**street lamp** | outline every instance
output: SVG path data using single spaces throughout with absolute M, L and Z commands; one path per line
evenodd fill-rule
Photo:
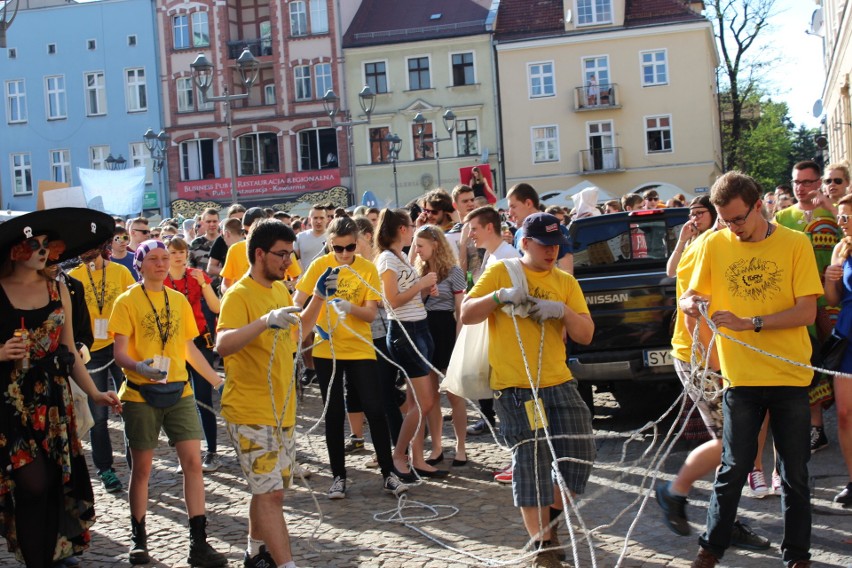
M 393 166 L 394 189 L 395 201 L 395 206 L 399 207 L 398 189 L 397 180 L 397 170 L 396 165 L 401 148 L 402 140 L 396 133 L 392 134 L 388 134 L 384 140 L 388 143 L 389 151 L 389 157 L 392 162 Z
M 144 143 L 151 156 L 152 160 L 153 171 L 160 174 L 161 201 L 161 209 L 165 215 L 167 205 L 169 196 L 165 181 L 165 172 L 164 167 L 167 155 L 166 150 L 169 138 L 168 134 L 163 129 L 157 134 L 149 127 L 143 136 Z
M 111 152 L 105 160 L 106 168 L 112 171 L 121 170 L 126 169 L 127 162 L 125 158 L 120 154 L 118 158 L 114 158 Z
M 231 182 L 231 194 L 233 203 L 237 203 L 236 166 L 236 154 L 232 137 L 232 112 L 231 103 L 237 100 L 248 99 L 250 91 L 258 76 L 260 67 L 260 63 L 251 53 L 247 46 L 237 60 L 237 67 L 246 92 L 242 94 L 230 94 L 227 82 L 223 88 L 224 94 L 219 96 L 207 95 L 208 91 L 212 85 L 212 78 L 214 67 L 204 54 L 199 54 L 194 62 L 190 65 L 194 81 L 199 89 L 204 100 L 212 102 L 224 102 L 226 109 L 228 152 Z
M 418 128 L 417 133 L 421 152 L 425 156 L 425 145 L 432 142 L 434 145 L 437 169 L 438 187 L 441 187 L 440 157 L 439 146 L 439 142 L 453 139 L 452 135 L 455 129 L 456 116 L 451 109 L 447 109 L 442 118 L 444 127 L 450 136 L 443 138 L 437 137 L 425 138 L 425 129 L 426 119 L 419 111 L 414 118 L 413 121 Z
M 351 120 L 339 122 L 335 119 L 340 111 L 340 99 L 333 90 L 327 90 L 322 99 L 324 111 L 328 115 L 333 127 L 346 127 L 347 144 L 349 157 L 348 161 L 350 178 L 353 186 L 353 195 L 357 203 L 357 192 L 354 171 L 352 127 L 358 125 L 369 124 L 373 112 L 375 107 L 376 96 L 371 87 L 366 84 L 359 93 L 359 104 L 363 112 L 366 116 L 366 120 Z

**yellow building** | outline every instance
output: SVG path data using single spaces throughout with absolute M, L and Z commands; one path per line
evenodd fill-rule
M 850 14 L 849 5 L 845 0 L 815 0 L 815 4 L 819 5 L 813 16 L 811 24 L 811 32 L 823 36 L 826 77 L 822 99 L 822 103 L 826 134 L 828 138 L 828 150 L 829 158 L 826 163 L 832 162 L 849 161 L 852 157 L 850 150 L 852 143 L 852 107 L 850 103 L 850 75 L 852 71 L 852 48 L 850 47 L 852 18 Z
M 719 62 L 711 23 L 700 14 L 702 2 L 685 3 L 678 0 L 627 2 L 623 0 L 546 0 L 536 3 L 536 10 L 530 10 L 527 0 L 501 0 L 495 30 L 506 183 L 509 187 L 518 182 L 530 182 L 540 193 L 570 188 L 586 180 L 615 196 L 657 185 L 664 198 L 681 191 L 689 197 L 707 190 L 721 171 L 721 147 L 715 70 Z

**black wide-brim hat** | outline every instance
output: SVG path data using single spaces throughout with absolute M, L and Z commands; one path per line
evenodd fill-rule
M 108 214 L 93 209 L 65 207 L 31 212 L 0 223 L 0 260 L 4 260 L 8 257 L 13 246 L 29 238 L 45 234 L 51 241 L 60 240 L 64 242 L 65 248 L 58 258 L 49 260 L 50 264 L 74 258 L 85 252 L 101 245 L 113 236 L 115 229 L 115 220 Z

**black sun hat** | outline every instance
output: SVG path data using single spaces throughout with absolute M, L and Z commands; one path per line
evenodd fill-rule
M 95 248 L 112 237 L 115 229 L 115 222 L 110 215 L 93 209 L 92 208 L 57 208 L 31 212 L 0 223 L 0 260 L 6 259 L 14 245 L 27 239 L 45 234 L 51 242 L 58 240 L 64 242 L 64 248 L 57 258 L 51 258 L 50 263 L 60 262 L 78 256 L 82 253 Z

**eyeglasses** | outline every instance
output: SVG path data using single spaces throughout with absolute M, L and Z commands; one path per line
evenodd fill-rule
M 719 219 L 722 223 L 729 227 L 733 225 L 738 226 L 742 226 L 746 221 L 748 217 L 754 208 L 754 204 L 749 209 L 749 210 L 746 214 L 735 218 L 730 220 L 727 220 L 720 218 Z
M 148 235 L 150 232 L 150 230 L 146 229 L 130 229 L 133 231 L 138 232 L 144 235 Z
M 129 241 L 129 237 L 125 234 L 122 235 L 114 236 L 113 241 L 116 242 L 127 242 Z
M 791 184 L 795 186 L 804 185 L 811 185 L 820 181 L 820 179 L 807 179 L 803 180 L 791 180 Z
M 791 200 L 791 197 L 786 195 L 782 195 L 776 198 L 779 201 L 787 201 Z
M 355 252 L 357 245 L 356 243 L 352 243 L 346 246 L 336 245 L 332 245 L 334 252 L 340 254 L 344 252 Z
M 689 216 L 690 217 L 699 217 L 709 212 L 705 209 L 700 209 L 702 210 L 694 210 L 690 211 Z
M 825 185 L 831 185 L 832 183 L 835 185 L 841 185 L 846 181 L 842 178 L 827 178 L 823 180 Z
M 288 259 L 291 257 L 294 251 L 292 250 L 277 251 L 273 251 L 269 250 L 271 251 L 265 251 L 269 254 L 275 255 L 276 256 L 283 260 Z
M 837 221 L 840 223 L 846 224 L 849 220 L 850 219 L 850 215 L 846 214 L 840 214 L 838 215 L 837 216 Z

